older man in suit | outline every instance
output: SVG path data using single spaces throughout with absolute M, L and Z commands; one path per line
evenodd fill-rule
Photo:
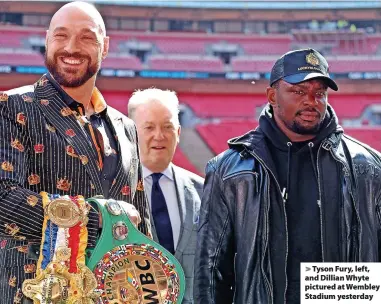
M 134 92 L 130 99 L 128 106 L 129 117 L 135 121 L 137 127 L 141 159 L 143 166 L 143 171 L 145 191 L 149 199 L 151 208 L 152 228 L 154 239 L 175 255 L 183 267 L 186 278 L 186 291 L 183 303 L 193 303 L 193 285 L 194 259 L 200 204 L 204 180 L 199 176 L 175 165 L 171 162 L 179 139 L 181 129 L 178 116 L 179 110 L 179 103 L 175 92 L 151 88 L 146 90 Z
M 132 121 L 107 105 L 101 94 L 95 86 L 96 75 L 99 70 L 101 62 L 107 55 L 109 42 L 102 18 L 99 13 L 92 5 L 81 2 L 74 2 L 65 5 L 53 16 L 46 38 L 46 65 L 49 72 L 33 85 L 0 93 L 0 269 L 0 286 L 1 304 L 27 303 L 27 299 L 22 296 L 21 287 L 23 281 L 34 276 L 41 238 L 44 215 L 40 192 L 44 191 L 53 194 L 90 197 L 98 195 L 123 201 L 124 208 L 135 223 L 139 223 L 139 213 L 144 218 L 139 227 L 142 232 L 148 233 L 150 223 L 148 206 L 142 187 L 142 175 L 138 151 L 136 130 Z M 88 228 L 88 247 L 94 247 L 99 227 L 99 219 L 95 210 L 90 210 Z

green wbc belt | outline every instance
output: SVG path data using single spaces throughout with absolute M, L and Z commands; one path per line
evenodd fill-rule
M 150 239 L 135 228 L 121 207 L 118 201 L 92 198 L 87 200 L 102 213 L 102 232 L 99 239 L 86 264 L 95 275 L 97 282 L 97 291 L 101 295 L 97 303 L 102 304 L 181 304 L 185 290 L 185 278 L 183 270 L 176 258 L 163 247 Z

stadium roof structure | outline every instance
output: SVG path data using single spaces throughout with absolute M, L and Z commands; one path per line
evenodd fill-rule
M 268 10 L 277 9 L 302 10 L 311 9 L 362 9 L 381 8 L 381 1 L 361 0 L 356 0 L 352 1 L 344 0 L 329 1 L 321 0 L 304 0 L 282 1 L 276 0 L 254 1 L 246 0 L 248 1 L 234 0 L 227 1 L 225 0 L 203 1 L 173 0 L 159 1 L 139 0 L 95 0 L 86 2 L 109 5 L 123 5 L 147 7 L 162 7 L 185 8 L 237 9 L 264 9 Z M 61 2 L 66 2 L 68 1 L 63 1 L 57 0 Z

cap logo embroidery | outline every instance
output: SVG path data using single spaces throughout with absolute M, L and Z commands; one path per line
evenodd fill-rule
M 319 60 L 314 53 L 309 53 L 311 54 L 306 55 L 306 62 L 314 66 L 316 66 L 320 64 Z

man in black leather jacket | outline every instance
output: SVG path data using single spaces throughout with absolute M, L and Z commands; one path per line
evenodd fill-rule
M 338 122 L 336 114 L 328 103 L 327 89 L 339 90 L 336 83 L 329 77 L 327 60 L 313 48 L 288 52 L 277 60 L 271 72 L 270 87 L 266 89 L 268 104 L 260 115 L 258 128 L 239 137 L 229 140 L 229 149 L 211 160 L 208 165 L 200 216 L 196 257 L 194 289 L 195 303 L 206 304 L 225 304 L 300 303 L 300 262 L 380 262 L 380 251 L 381 155 L 370 147 L 346 135 Z

